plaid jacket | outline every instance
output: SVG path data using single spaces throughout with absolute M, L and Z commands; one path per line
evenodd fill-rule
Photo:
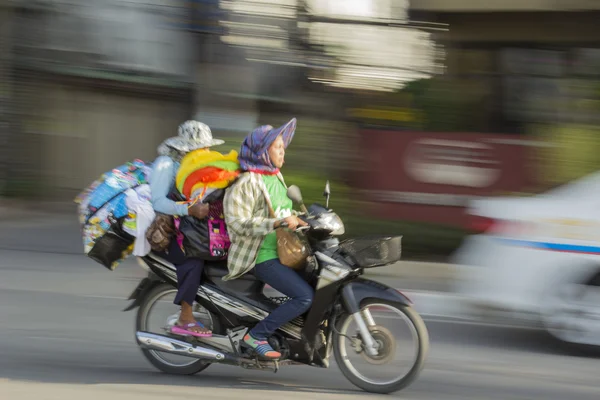
M 232 186 L 227 189 L 223 202 L 225 219 L 231 244 L 228 254 L 228 266 L 229 274 L 222 279 L 229 280 L 238 278 L 253 268 L 260 248 L 266 235 L 274 231 L 274 224 L 277 220 L 270 217 L 269 206 L 270 200 L 266 186 L 260 174 L 248 172 L 242 174 Z M 285 184 L 282 175 L 278 173 L 278 178 Z

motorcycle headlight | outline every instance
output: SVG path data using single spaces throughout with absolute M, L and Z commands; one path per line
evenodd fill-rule
M 320 216 L 319 221 L 325 229 L 330 230 L 332 235 L 343 235 L 345 232 L 345 228 L 343 223 L 341 219 L 337 214 L 332 212 L 328 213 L 325 213 Z

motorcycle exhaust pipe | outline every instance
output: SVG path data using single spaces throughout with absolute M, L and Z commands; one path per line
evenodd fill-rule
M 165 352 L 178 355 L 200 359 L 210 362 L 228 364 L 238 366 L 242 365 L 242 358 L 205 347 L 195 346 L 189 343 L 169 337 L 146 332 L 139 331 L 135 333 L 139 346 L 145 349 Z

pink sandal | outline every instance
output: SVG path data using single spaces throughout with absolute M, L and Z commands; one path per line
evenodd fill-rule
M 204 325 L 199 322 L 196 322 L 183 325 L 175 325 L 170 329 L 171 333 L 179 335 L 189 335 L 197 337 L 211 337 L 213 332 L 205 333 L 195 332 L 188 329 L 195 327 L 205 328 Z

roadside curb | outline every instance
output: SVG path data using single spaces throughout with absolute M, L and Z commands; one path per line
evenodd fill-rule
M 429 318 L 465 319 L 469 319 L 468 311 L 473 303 L 471 299 L 466 296 L 447 292 L 440 292 L 412 290 L 401 290 L 414 304 L 414 308 L 422 317 Z
M 70 254 L 82 254 L 80 243 L 80 233 L 75 222 L 77 218 L 77 207 L 75 203 L 64 201 L 58 202 L 25 200 L 0 198 L 0 226 L 6 229 L 0 229 L 0 235 L 6 236 L 5 246 L 0 246 L 7 250 L 23 251 L 29 249 L 29 245 L 21 245 L 21 242 L 26 243 L 26 238 L 34 237 L 39 228 L 37 221 L 51 224 L 55 221 L 60 221 L 60 225 L 54 233 L 62 237 L 61 241 L 54 240 L 52 246 L 38 246 L 37 251 Z M 402 280 L 401 286 L 406 289 L 427 290 L 442 292 L 451 292 L 453 284 L 458 276 L 458 266 L 449 263 L 414 261 L 401 261 L 388 266 L 366 269 L 364 274 L 365 278 L 371 279 L 385 283 L 389 280 Z M 11 226 L 14 221 L 18 226 Z
M 455 277 L 456 271 L 456 265 L 448 263 L 439 263 L 416 261 L 401 261 L 391 265 L 382 267 L 367 269 L 365 271 L 365 276 L 374 277 L 379 277 L 383 278 L 387 276 L 400 277 L 404 276 L 411 277 L 420 276 L 424 278 L 429 277 L 442 277 L 451 278 Z
M 401 281 L 401 287 L 410 290 L 423 290 L 435 292 L 453 292 L 456 280 L 459 278 L 459 266 L 447 263 L 439 263 L 412 261 L 402 261 L 389 266 L 377 268 L 367 269 L 364 274 L 365 278 L 371 279 L 388 285 L 390 281 L 396 280 Z

